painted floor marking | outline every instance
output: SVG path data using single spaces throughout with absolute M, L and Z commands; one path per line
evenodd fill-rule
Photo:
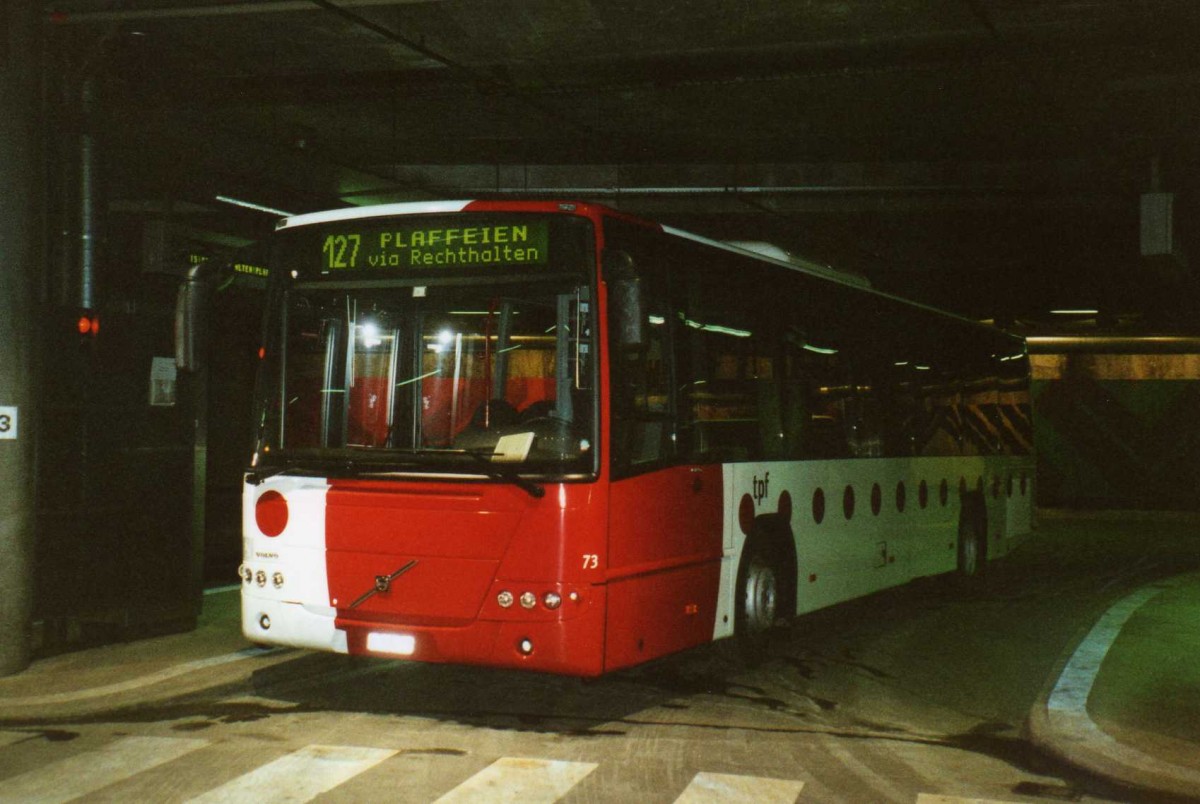
M 986 799 L 939 795 L 920 793 L 917 798 L 917 804 L 1019 804 L 1019 802 L 1014 802 Z
M 549 804 L 556 801 L 596 768 L 598 764 L 592 763 L 504 757 L 473 776 L 437 800 L 436 804 L 473 804 L 486 801 L 490 804 Z
M 905 801 L 910 795 L 887 778 L 876 771 L 841 744 L 837 738 L 826 737 L 820 740 L 821 747 L 829 753 L 849 771 L 855 776 L 858 781 L 875 791 L 880 801 Z
M 1086 703 L 1101 665 L 1124 625 L 1141 606 L 1165 590 L 1161 587 L 1145 587 L 1121 600 L 1106 612 L 1075 651 L 1059 678 L 1046 704 L 1051 711 L 1085 712 Z
M 1046 701 L 1046 717 L 1056 742 L 1078 746 L 1082 751 L 1098 754 L 1106 773 L 1114 773 L 1124 778 L 1152 775 L 1170 780 L 1182 790 L 1194 791 L 1200 788 L 1200 772 L 1164 761 L 1118 742 L 1098 727 L 1087 712 L 1086 704 L 1104 659 L 1125 624 L 1141 606 L 1170 587 L 1161 585 L 1146 586 L 1120 600 L 1104 614 L 1072 655 Z
M 95 792 L 107 786 L 168 762 L 208 745 L 208 741 L 199 739 L 132 736 L 123 738 L 98 749 L 85 752 L 3 781 L 0 785 L 0 801 L 45 804 L 69 801 Z
M 177 665 L 139 677 L 103 686 L 80 689 L 64 692 L 14 698 L 4 698 L 2 702 L 5 707 L 20 706 L 43 706 L 49 704 L 72 702 L 121 693 L 169 680 L 192 672 L 259 656 L 265 656 L 284 650 L 279 648 L 265 649 L 253 647 L 229 653 Z
M 1006 802 L 993 798 L 963 798 L 960 796 L 936 796 L 930 793 L 917 793 L 917 804 L 1020 804 L 1020 802 Z
M 13 731 L 0 731 L 0 748 L 6 747 L 38 735 L 37 734 Z
M 676 800 L 674 804 L 794 804 L 805 785 L 801 781 L 772 778 L 710 773 L 697 773 L 688 786 Z
M 260 767 L 190 800 L 190 804 L 270 804 L 274 802 L 300 803 L 308 801 L 338 786 L 396 754 L 397 750 L 349 746 L 310 745 Z

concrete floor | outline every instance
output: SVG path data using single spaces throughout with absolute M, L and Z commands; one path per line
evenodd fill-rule
M 0 680 L 0 801 L 190 801 L 343 801 L 786 802 L 1131 801 L 1140 796 L 1050 758 L 1028 741 L 1024 724 L 1081 636 L 1115 599 L 1150 581 L 1200 567 L 1200 528 L 1189 518 L 1046 514 L 1037 538 L 992 568 L 982 583 L 968 587 L 942 579 L 926 580 L 799 619 L 778 636 L 764 664 L 748 668 L 714 646 L 588 683 L 566 678 L 249 648 L 237 632 L 237 593 L 209 594 L 201 627 L 193 633 L 87 650 L 43 660 L 22 675 Z M 1169 719 L 1162 721 L 1163 734 L 1177 740 Z

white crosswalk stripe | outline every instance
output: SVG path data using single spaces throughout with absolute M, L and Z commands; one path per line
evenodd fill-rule
M 4 781 L 0 786 L 0 801 L 46 804 L 69 801 L 95 792 L 102 788 L 175 759 L 208 745 L 207 740 L 179 738 L 144 737 L 124 737 L 106 746 L 59 761 Z
M 269 804 L 274 801 L 300 804 L 334 788 L 396 754 L 395 750 L 348 746 L 311 745 L 267 764 L 191 800 L 191 804 Z
M 167 737 L 130 736 L 8 779 L 0 779 L 0 803 L 49 804 L 83 798 L 210 745 L 208 740 Z M 337 745 L 310 745 L 271 761 L 189 800 L 189 804 L 301 804 L 328 792 L 400 753 L 400 749 Z M 435 804 L 472 804 L 483 801 L 493 804 L 551 804 L 558 801 L 598 767 L 598 763 L 530 758 L 502 757 L 438 798 Z M 801 800 L 806 783 L 800 780 L 718 773 L 698 772 L 673 804 L 793 804 Z M 850 763 L 848 752 L 833 750 L 834 756 L 867 777 L 883 800 L 912 801 L 898 786 L 857 763 Z M 937 794 L 917 793 L 914 804 L 1016 804 L 1009 801 Z M 0 749 L 23 751 L 22 743 L 37 744 L 36 733 L 0 729 Z
M 864 759 L 865 754 L 852 751 L 844 745 L 843 741 L 832 738 L 826 738 L 821 741 L 821 746 L 836 759 L 846 770 L 850 771 L 859 782 L 871 788 L 875 800 L 882 802 L 899 802 L 907 800 L 908 793 L 892 780 L 873 769 Z
M 506 757 L 498 760 L 437 800 L 437 804 L 467 804 L 484 801 L 494 804 L 505 802 L 525 804 L 554 803 L 598 766 L 594 763 L 544 760 Z
M 697 774 L 689 785 L 676 800 L 675 804 L 794 804 L 804 786 L 803 781 L 701 772 Z

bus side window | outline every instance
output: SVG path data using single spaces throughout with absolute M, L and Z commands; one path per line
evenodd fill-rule
M 682 411 L 691 454 L 700 460 L 733 461 L 782 457 L 784 438 L 776 364 L 777 352 L 769 335 L 770 320 L 759 311 L 755 316 L 753 299 L 729 284 L 727 276 L 712 270 L 691 276 L 684 308 L 677 315 L 681 336 L 685 341 L 690 375 L 682 381 Z
M 791 326 L 784 335 L 786 374 L 782 384 L 783 420 L 788 456 L 815 459 L 841 458 L 850 456 L 847 435 L 847 406 L 855 393 L 841 345 L 829 335 L 813 336 Z
M 1006 428 L 1000 413 L 1001 399 L 1001 367 L 998 363 L 980 368 L 965 386 L 964 391 L 962 416 L 965 430 L 964 454 L 1003 454 L 1012 449 L 1006 442 Z
M 961 451 L 960 394 L 958 381 L 941 371 L 934 365 L 919 388 L 920 413 L 923 424 L 916 440 L 917 454 L 930 457 L 959 455 Z
M 1028 376 L 1028 359 L 1018 354 L 1002 355 L 1003 365 L 1001 369 L 999 403 L 996 413 L 1004 441 L 1005 454 L 1016 455 L 1029 454 L 1032 449 L 1032 428 Z
M 617 320 L 618 312 L 611 304 L 609 312 L 609 344 L 611 384 L 610 425 L 613 467 L 616 475 L 627 475 L 654 466 L 671 457 L 674 436 L 669 337 L 666 314 L 667 309 L 665 268 L 649 250 L 638 247 L 639 239 L 635 233 L 626 232 L 623 226 L 610 222 L 610 248 L 620 248 L 632 258 L 626 270 L 635 272 L 641 295 L 641 327 Z M 618 278 L 606 276 L 611 300 Z M 622 329 L 627 333 L 638 331 L 638 337 L 621 336 Z
M 649 325 L 644 345 L 614 348 L 611 358 L 612 374 L 612 411 L 611 428 L 615 461 L 626 468 L 659 461 L 667 455 L 669 389 L 661 326 Z
M 793 331 L 789 331 L 784 336 L 782 344 L 782 355 L 779 364 L 780 416 L 781 429 L 780 458 L 797 459 L 804 457 L 803 446 L 810 436 L 809 395 L 802 367 L 802 357 L 797 354 L 798 348 Z
M 845 436 L 849 452 L 852 457 L 881 457 L 883 453 L 883 408 L 879 395 L 879 389 L 870 376 L 863 376 L 852 386 L 851 393 L 844 402 L 844 410 Z

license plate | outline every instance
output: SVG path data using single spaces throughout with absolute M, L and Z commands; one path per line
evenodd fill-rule
M 404 656 L 411 656 L 415 650 L 415 637 L 411 635 L 386 632 L 371 632 L 367 634 L 366 646 L 368 651 L 373 652 Z

